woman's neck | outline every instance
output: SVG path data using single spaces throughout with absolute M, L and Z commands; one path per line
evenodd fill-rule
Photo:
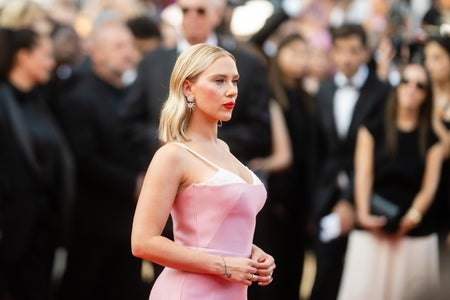
M 418 110 L 404 109 L 400 109 L 397 113 L 396 122 L 397 128 L 402 131 L 408 132 L 414 130 L 417 126 L 419 112 Z
M 191 141 L 195 142 L 206 143 L 217 143 L 217 132 L 218 134 L 217 124 L 211 123 L 205 124 L 205 122 L 199 122 L 194 115 L 190 122 L 189 126 L 187 130 L 187 135 Z

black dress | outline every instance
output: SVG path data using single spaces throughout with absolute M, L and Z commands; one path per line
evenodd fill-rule
M 396 152 L 392 154 L 388 153 L 386 149 L 384 129 L 382 122 L 378 122 L 375 126 L 367 126 L 375 141 L 374 164 L 374 175 L 373 192 L 382 196 L 399 206 L 400 210 L 400 217 L 404 215 L 411 205 L 422 185 L 422 180 L 425 168 L 425 156 L 420 154 L 419 145 L 419 137 L 417 129 L 409 132 L 405 132 L 397 130 L 397 148 Z M 437 231 L 437 225 L 435 215 L 435 201 L 419 225 L 408 233 L 408 236 L 425 236 Z M 438 140 L 430 129 L 427 150 Z
M 442 292 L 441 290 L 442 299 L 447 299 L 450 295 L 450 288 L 447 283 L 450 281 L 450 249 L 446 243 L 447 234 L 450 234 L 450 163 L 450 159 L 447 159 L 443 165 L 441 178 L 437 198 L 439 202 L 440 238 L 440 258 L 441 278 L 441 282 Z M 442 121 L 447 130 L 450 130 L 450 121 L 443 121 Z
M 265 206 L 258 216 L 254 242 L 259 245 L 269 253 L 275 257 L 277 265 L 276 274 L 276 279 L 262 291 L 264 295 L 258 295 L 258 299 L 299 299 L 299 289 L 302 279 L 304 256 L 307 240 L 306 225 L 308 216 L 310 196 L 312 157 L 312 127 L 313 122 L 311 112 L 306 103 L 305 94 L 298 88 L 285 89 L 289 104 L 289 108 L 283 111 L 292 146 L 293 156 L 293 164 L 289 169 L 276 173 L 269 174 L 268 183 L 268 199 Z
M 440 216 L 440 226 L 445 232 L 450 230 L 450 183 L 449 185 L 450 179 L 450 159 L 446 159 L 443 164 L 441 178 L 437 198 L 441 206 L 442 210 Z M 441 120 L 443 123 L 447 130 L 450 131 L 450 121 Z

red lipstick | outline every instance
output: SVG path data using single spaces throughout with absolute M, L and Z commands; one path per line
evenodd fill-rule
M 224 106 L 226 109 L 231 110 L 234 108 L 235 102 L 231 101 L 226 103 L 225 102 Z

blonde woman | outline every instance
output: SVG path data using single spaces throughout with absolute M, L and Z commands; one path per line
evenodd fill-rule
M 164 105 L 161 115 L 159 136 L 164 145 L 156 152 L 149 166 L 135 212 L 132 234 L 132 251 L 135 256 L 166 266 L 155 283 L 150 296 L 151 300 L 162 299 L 227 299 L 242 300 L 247 299 L 247 287 L 253 283 L 268 285 L 272 280 L 272 273 L 275 267 L 274 259 L 252 243 L 256 215 L 263 206 L 266 198 L 266 188 L 256 176 L 233 156 L 225 142 L 217 138 L 218 124 L 230 120 L 238 93 L 237 85 L 239 76 L 234 57 L 228 52 L 217 46 L 198 44 L 187 49 L 178 58 L 171 75 L 169 96 Z M 170 213 L 173 220 L 174 241 L 162 236 L 162 232 Z

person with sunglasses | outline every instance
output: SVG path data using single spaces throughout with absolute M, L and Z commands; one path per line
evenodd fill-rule
M 438 292 L 439 282 L 438 241 L 433 203 L 439 179 L 443 157 L 443 149 L 433 131 L 431 123 L 432 93 L 429 77 L 423 65 L 415 63 L 411 63 L 405 66 L 400 83 L 393 91 L 387 101 L 383 120 L 376 122 L 366 122 L 358 129 L 355 154 L 355 201 L 357 216 L 357 228 L 350 233 L 344 271 L 338 299 L 350 300 L 355 299 L 436 299 L 432 296 Z M 375 199 L 382 197 L 385 205 L 392 207 L 391 212 L 399 211 L 395 216 L 388 211 L 381 213 L 375 211 L 376 206 Z

